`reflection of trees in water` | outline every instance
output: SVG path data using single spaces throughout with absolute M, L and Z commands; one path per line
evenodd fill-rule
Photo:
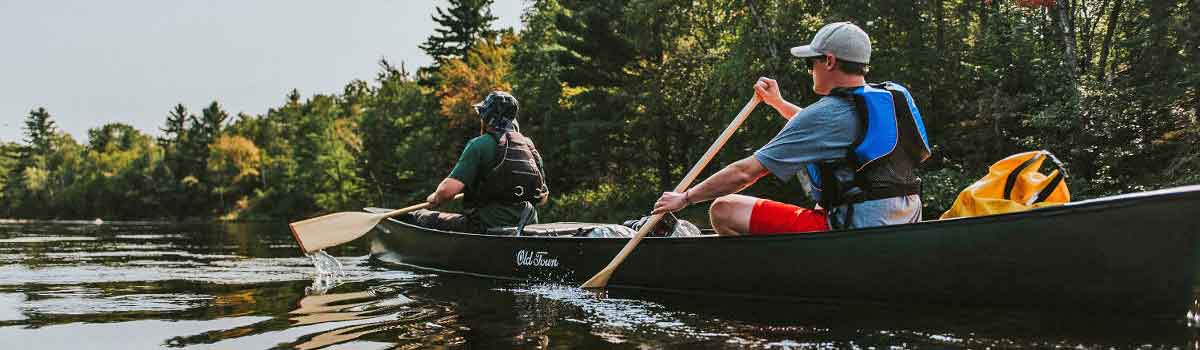
M 223 318 L 255 315 L 274 310 L 287 310 L 300 295 L 295 282 L 265 283 L 249 289 L 244 285 L 224 285 L 182 280 L 168 280 L 149 284 L 139 281 L 133 282 L 94 283 L 70 285 L 26 285 L 18 287 L 0 287 L 0 292 L 18 292 L 27 294 L 27 300 L 48 300 L 76 293 L 94 292 L 84 296 L 83 304 L 77 307 L 87 307 L 87 303 L 97 300 L 120 300 L 132 307 L 144 306 L 139 298 L 147 296 L 180 295 L 212 295 L 207 303 L 199 303 L 202 307 L 186 307 L 181 310 L 149 310 L 121 311 L 103 310 L 99 312 L 63 313 L 44 313 L 35 308 L 26 310 L 23 314 L 27 319 L 6 325 L 23 325 L 30 328 L 79 323 L 112 323 L 145 320 L 211 320 Z
M 294 344 L 293 348 L 303 350 L 317 349 L 358 339 L 370 339 L 396 343 L 396 349 L 410 349 L 441 346 L 456 346 L 466 344 L 465 338 L 459 334 L 468 328 L 458 325 L 458 315 L 448 315 L 437 317 L 439 313 L 448 312 L 452 310 L 431 308 L 416 312 L 398 314 L 397 319 L 344 327 L 300 338 Z M 380 337 L 368 337 L 376 334 Z M 395 338 L 388 338 L 392 334 Z
M 519 323 L 522 327 L 514 337 L 514 341 L 518 347 L 524 346 L 543 349 L 548 348 L 550 343 L 550 331 L 564 319 L 568 310 L 563 309 L 568 306 L 561 303 L 551 302 L 539 295 L 529 294 L 513 294 L 513 310 Z
M 415 300 L 400 294 L 400 285 L 373 286 L 362 292 L 343 293 L 309 296 L 301 300 L 299 308 L 291 312 L 294 327 L 322 323 L 380 319 L 384 320 L 346 326 L 299 338 L 294 344 L 294 348 L 302 350 L 317 349 L 358 339 L 382 338 L 377 340 L 396 343 L 398 349 L 432 346 L 452 346 L 465 344 L 465 339 L 459 333 L 469 329 L 460 323 L 453 307 L 446 303 Z
M 167 346 L 178 347 L 203 344 L 213 344 L 221 341 L 279 331 L 300 330 L 308 334 L 278 347 L 306 350 L 318 349 L 355 340 L 370 340 L 396 344 L 396 348 L 422 347 L 443 345 L 450 346 L 466 344 L 461 333 L 469 329 L 460 323 L 453 307 L 447 303 L 413 299 L 401 294 L 404 283 L 365 287 L 358 291 L 290 298 L 289 302 L 299 299 L 296 308 L 284 315 L 260 322 L 230 329 L 211 331 L 189 336 L 171 338 L 167 342 Z

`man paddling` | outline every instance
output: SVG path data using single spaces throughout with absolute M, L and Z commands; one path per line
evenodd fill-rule
M 465 193 L 464 199 L 465 213 L 461 214 L 424 210 L 419 210 L 410 214 L 411 222 L 426 227 L 452 231 L 482 233 L 493 227 L 516 226 L 523 223 L 538 223 L 538 215 L 533 203 L 542 204 L 548 199 L 549 191 L 545 183 L 542 159 L 533 142 L 519 132 L 516 120 L 519 108 L 517 99 L 506 92 L 494 91 L 474 107 L 480 118 L 481 135 L 469 141 L 452 171 L 427 198 L 427 202 L 436 206 L 451 200 L 459 193 Z
M 793 55 L 805 60 L 813 77 L 813 91 L 824 97 L 803 109 L 783 99 L 776 80 L 761 77 L 753 86 L 755 93 L 788 121 L 784 128 L 769 142 L 750 156 L 731 164 L 685 192 L 664 192 L 655 205 L 654 214 L 675 211 L 692 204 L 715 199 L 709 209 L 712 227 L 721 235 L 808 232 L 918 222 L 921 218 L 920 179 L 914 175 L 915 167 L 929 156 L 928 142 L 919 113 L 907 89 L 895 83 L 867 84 L 865 79 L 871 51 L 869 37 L 860 27 L 848 22 L 827 24 L 819 30 L 810 44 L 791 48 Z M 769 173 L 785 181 L 795 176 L 819 206 L 811 209 L 765 199 L 735 194 Z

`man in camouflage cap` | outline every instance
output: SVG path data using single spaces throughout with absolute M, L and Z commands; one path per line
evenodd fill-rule
M 507 92 L 494 91 L 474 107 L 480 118 L 481 135 L 469 141 L 452 171 L 427 198 L 427 202 L 437 206 L 450 200 L 460 193 L 464 193 L 464 213 L 460 214 L 423 210 L 412 213 L 412 222 L 419 225 L 437 229 L 461 232 L 483 233 L 492 228 L 537 223 L 538 217 L 534 204 L 543 205 L 548 199 L 549 191 L 545 183 L 543 161 L 532 141 L 519 132 L 517 121 L 519 106 L 517 99 Z

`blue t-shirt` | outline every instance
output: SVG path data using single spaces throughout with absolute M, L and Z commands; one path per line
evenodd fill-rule
M 796 177 L 807 194 L 813 196 L 813 186 L 806 170 L 808 163 L 845 158 L 861 130 L 853 102 L 847 99 L 831 96 L 825 96 L 796 114 L 772 140 L 754 153 L 754 157 L 779 179 L 786 181 Z M 918 194 L 867 201 L 854 204 L 854 213 L 848 225 L 841 225 L 846 219 L 847 207 L 829 208 L 831 227 L 861 228 L 876 226 L 917 222 L 921 220 L 921 202 Z

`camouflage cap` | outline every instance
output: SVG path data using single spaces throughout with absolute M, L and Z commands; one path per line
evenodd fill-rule
M 493 91 L 482 101 L 474 105 L 475 110 L 483 121 L 492 127 L 501 130 L 506 130 L 518 116 L 519 106 L 517 99 L 507 92 L 501 91 Z

